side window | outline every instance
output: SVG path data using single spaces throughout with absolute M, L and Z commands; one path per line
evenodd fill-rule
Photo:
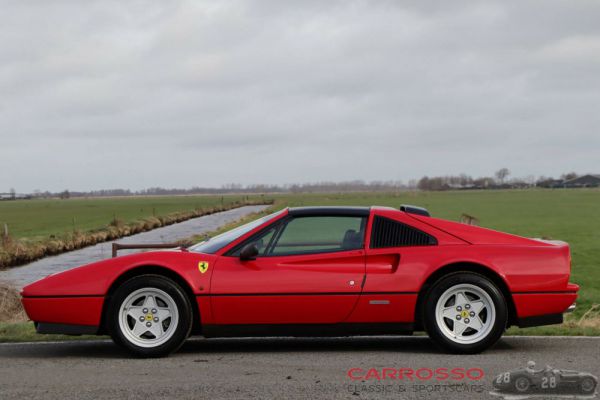
M 383 248 L 409 246 L 418 246 L 437 245 L 437 240 L 432 236 L 413 227 L 381 216 L 375 216 L 372 229 L 370 248 Z
M 266 254 L 271 256 L 282 255 L 309 254 L 314 253 L 333 252 L 363 248 L 364 230 L 366 218 L 345 216 L 308 216 L 306 217 L 298 217 L 291 220 L 284 226 L 272 249 Z
M 242 245 L 240 245 L 231 253 L 228 255 L 239 257 L 241 251 L 244 246 L 251 243 L 254 243 L 258 249 L 259 253 L 259 256 L 264 256 L 269 249 L 275 234 L 277 231 L 280 224 L 276 224 L 274 226 L 261 233 L 257 236 L 253 237 L 249 240 L 245 241 Z

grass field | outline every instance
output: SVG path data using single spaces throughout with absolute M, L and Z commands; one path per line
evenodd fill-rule
M 426 207 L 436 217 L 457 221 L 463 212 L 476 216 L 482 226 L 528 237 L 547 237 L 563 240 L 570 244 L 573 258 L 572 281 L 581 285 L 578 308 L 565 325 L 524 329 L 511 329 L 511 334 L 586 334 L 600 335 L 600 306 L 588 312 L 595 305 L 600 304 L 600 190 L 588 189 L 560 189 L 554 190 L 466 191 L 456 192 L 427 192 L 276 195 L 274 209 L 290 206 L 329 205 L 379 205 L 395 207 L 405 203 Z M 60 211 L 62 218 L 47 216 L 56 221 L 56 226 L 30 220 L 32 215 L 39 215 L 40 208 L 33 214 L 26 212 L 25 202 L 14 202 L 15 214 L 11 217 L 17 231 L 21 230 L 24 235 L 39 236 L 48 235 L 51 229 L 72 229 L 68 217 L 69 202 L 64 203 L 64 210 Z M 103 224 L 112 218 L 115 211 L 119 218 L 139 218 L 143 212 L 152 214 L 146 199 L 130 199 L 135 206 L 126 206 L 128 212 L 123 212 L 118 204 L 104 208 L 104 217 L 96 222 Z M 197 197 L 164 199 L 165 211 L 170 207 L 193 207 Z M 77 206 L 83 223 L 86 214 L 97 209 L 72 202 Z M 4 204 L 0 204 L 0 222 L 5 212 Z M 88 219 L 88 227 L 94 226 L 94 219 Z M 29 228 L 16 228 L 22 223 Z M 48 213 L 55 210 L 49 206 Z M 581 319 L 587 311 L 585 318 Z
M 46 238 L 52 235 L 57 236 L 74 230 L 87 231 L 101 228 L 110 224 L 116 219 L 126 224 L 135 221 L 150 217 L 156 217 L 184 211 L 210 209 L 220 206 L 226 207 L 235 202 L 245 200 L 247 196 L 180 196 L 162 197 L 146 196 L 148 197 L 94 198 L 89 199 L 81 198 L 63 200 L 55 199 L 49 199 L 14 201 L 6 201 L 0 202 L 0 228 L 7 223 L 11 237 L 18 239 L 25 238 L 32 240 Z M 262 196 L 248 196 L 252 200 L 260 200 Z

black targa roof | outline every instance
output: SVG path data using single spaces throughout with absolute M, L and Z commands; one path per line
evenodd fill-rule
M 313 207 L 299 207 L 289 208 L 289 214 L 293 216 L 323 215 L 355 216 L 369 216 L 370 212 L 370 207 L 356 207 L 334 206 L 317 206 Z

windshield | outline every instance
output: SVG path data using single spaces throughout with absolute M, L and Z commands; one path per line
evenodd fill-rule
M 215 253 L 229 244 L 257 227 L 281 214 L 284 210 L 268 215 L 236 228 L 201 242 L 189 248 L 190 251 L 199 252 L 209 254 L 213 254 Z

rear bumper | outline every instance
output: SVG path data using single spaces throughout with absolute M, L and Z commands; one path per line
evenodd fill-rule
M 578 296 L 577 294 L 579 287 L 574 284 L 569 284 L 566 291 L 546 292 L 533 292 L 513 293 L 512 295 L 517 314 L 516 325 L 520 327 L 529 327 L 555 324 L 559 324 L 563 322 L 563 313 L 572 312 L 575 308 L 575 302 Z
M 546 315 L 534 316 L 522 318 L 517 319 L 517 325 L 519 328 L 523 328 L 539 326 L 558 324 L 562 324 L 564 319 L 563 318 L 563 314 L 548 314 Z

